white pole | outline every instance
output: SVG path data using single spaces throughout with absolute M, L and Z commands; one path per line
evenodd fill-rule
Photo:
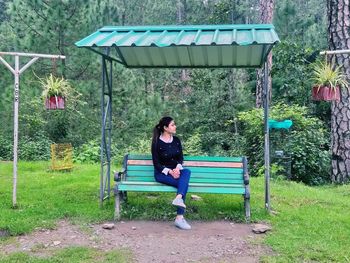
M 14 133 L 13 152 L 14 150 L 13 157 L 13 207 L 17 207 L 17 170 L 18 164 L 17 166 L 18 158 L 18 126 L 19 104 L 19 80 L 20 74 L 24 72 L 27 69 L 35 62 L 40 58 L 49 58 L 64 59 L 67 57 L 60 55 L 53 55 L 30 53 L 6 52 L 0 52 L 0 62 L 6 66 L 14 75 L 15 79 L 14 88 Z M 15 69 L 12 68 L 2 56 L 3 55 L 9 55 L 15 57 Z M 19 57 L 33 57 L 29 62 L 20 69 Z
M 13 207 L 16 207 L 17 203 L 17 198 L 16 200 L 17 192 L 17 163 L 18 157 L 17 153 L 18 149 L 18 123 L 19 101 L 19 77 L 20 73 L 19 64 L 19 57 L 17 54 L 15 57 L 15 71 L 14 98 L 14 145 L 13 149 L 14 153 L 13 162 Z
M 67 57 L 60 55 L 51 55 L 47 54 L 29 53 L 11 52 L 0 52 L 0 55 L 4 55 L 19 56 L 31 57 L 48 58 L 64 59 Z
M 330 51 L 322 51 L 321 50 L 320 55 L 326 55 L 341 54 L 349 54 L 350 52 L 350 50 L 332 50 Z

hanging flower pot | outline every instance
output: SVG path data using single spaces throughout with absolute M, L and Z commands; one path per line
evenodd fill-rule
M 45 107 L 50 110 L 63 109 L 65 108 L 65 100 L 69 94 L 71 87 L 68 81 L 63 78 L 54 77 L 51 73 L 50 76 L 45 79 L 40 79 L 40 82 L 43 88 L 43 92 L 42 94 L 45 101 Z
M 51 96 L 50 98 L 46 98 L 45 101 L 45 105 L 46 109 L 50 110 L 63 109 L 64 109 L 65 105 L 65 98 L 60 96 Z
M 348 83 L 346 77 L 346 75 L 341 72 L 341 66 L 336 67 L 332 66 L 326 62 L 317 62 L 313 64 L 313 75 L 312 79 L 315 84 L 312 89 L 312 96 L 313 100 L 320 101 L 340 101 L 340 87 L 348 87 Z
M 337 86 L 334 88 L 326 86 L 314 86 L 312 89 L 312 96 L 313 100 L 318 101 L 340 101 L 340 90 L 339 86 Z

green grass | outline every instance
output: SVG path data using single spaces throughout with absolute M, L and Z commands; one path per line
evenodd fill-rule
M 18 168 L 17 205 L 19 206 L 15 209 L 12 208 L 12 163 L 0 163 L 0 179 L 2 183 L 0 185 L 0 230 L 7 230 L 13 235 L 23 234 L 32 231 L 35 227 L 53 228 L 57 219 L 70 218 L 82 222 L 97 222 L 111 219 L 113 215 L 113 203 L 107 204 L 103 209 L 99 209 L 98 197 L 99 171 L 99 165 L 75 165 L 74 169 L 70 172 L 53 172 L 49 171 L 49 162 L 20 162 Z
M 53 263 L 66 262 L 89 263 L 102 262 L 107 263 L 111 262 L 116 263 L 128 263 L 132 261 L 132 255 L 130 251 L 124 249 L 120 250 L 116 250 L 105 252 L 98 250 L 90 248 L 82 247 L 72 247 L 69 248 L 58 250 L 51 256 L 44 257 L 40 257 L 32 256 L 24 252 L 14 253 L 8 256 L 0 256 L 0 262 L 5 263 L 12 263 L 16 262 L 21 263 L 25 262 L 30 263 L 47 263 L 51 262 Z
M 277 215 L 268 215 L 264 208 L 264 178 L 251 178 L 251 194 L 252 222 L 264 221 L 270 223 L 274 229 L 265 237 L 264 242 L 273 248 L 276 255 L 262 258 L 263 262 L 350 262 L 350 219 L 349 215 L 350 193 L 350 185 L 319 187 L 309 187 L 301 184 L 280 180 L 271 181 L 271 204 Z M 66 218 L 76 223 L 95 222 L 113 219 L 113 201 L 106 204 L 103 209 L 99 209 L 98 204 L 99 176 L 99 165 L 75 165 L 73 172 L 61 173 L 48 171 L 48 162 L 19 162 L 18 191 L 18 209 L 12 209 L 12 163 L 0 163 L 0 199 L 0 230 L 7 230 L 13 235 L 27 233 L 38 227 L 52 228 L 58 219 Z M 242 197 L 233 195 L 208 195 L 200 194 L 202 201 L 187 201 L 188 207 L 187 217 L 193 220 L 220 220 L 224 219 L 244 222 L 244 213 Z M 128 204 L 123 204 L 122 219 L 171 220 L 175 215 L 175 211 L 169 204 L 174 194 L 148 193 L 150 194 L 128 193 Z M 63 250 L 63 254 L 68 252 L 69 262 L 78 262 L 84 256 L 74 256 L 78 253 L 82 253 L 92 261 L 95 254 L 104 253 L 105 262 L 108 262 L 108 253 L 85 248 L 71 250 Z M 25 261 L 34 262 L 41 262 L 39 258 L 35 258 L 23 253 L 11 255 L 3 260 L 16 263 L 16 258 L 27 257 Z M 63 262 L 59 253 L 54 255 L 45 262 Z

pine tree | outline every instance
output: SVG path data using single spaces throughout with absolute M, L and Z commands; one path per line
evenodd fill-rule
M 332 141 L 331 139 L 332 159 L 332 182 L 343 183 L 349 182 L 350 176 L 350 89 L 342 87 L 341 92 L 341 98 L 340 102 L 332 102 L 331 110 L 332 112 L 331 119 Z M 350 0 L 327 0 L 329 44 L 329 50 L 350 50 L 350 32 L 350 19 L 349 14 L 350 4 Z M 350 60 L 348 54 L 338 54 L 331 57 L 331 61 L 335 61 L 335 65 L 342 65 L 342 68 L 348 77 L 349 82 L 350 70 Z

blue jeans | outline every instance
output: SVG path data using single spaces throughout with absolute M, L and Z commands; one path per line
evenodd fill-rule
M 185 201 L 189 183 L 191 172 L 189 169 L 182 169 L 184 170 L 180 170 L 180 177 L 177 179 L 173 178 L 170 174 L 166 175 L 155 170 L 154 175 L 156 181 L 167 185 L 173 186 L 177 188 L 177 194 L 181 194 L 184 201 Z M 186 209 L 178 207 L 177 210 L 177 214 L 179 215 L 183 215 Z

